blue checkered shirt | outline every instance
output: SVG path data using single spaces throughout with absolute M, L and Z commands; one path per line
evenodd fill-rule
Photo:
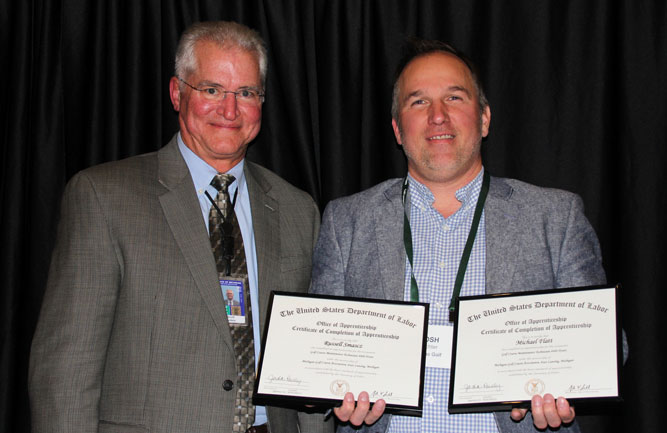
M 446 219 L 433 207 L 434 197 L 430 190 L 408 175 L 409 187 L 409 217 L 412 234 L 414 273 L 418 285 L 420 301 L 430 303 L 429 324 L 453 326 L 449 319 L 449 306 L 459 264 L 472 222 L 483 178 L 483 169 L 474 180 L 456 192 L 456 197 L 462 204 L 459 210 Z M 493 413 L 448 414 L 448 398 L 450 374 L 450 369 L 425 367 L 424 404 L 422 417 L 392 416 L 388 433 L 441 433 L 445 432 L 468 433 L 499 433 Z M 483 213 L 471 254 L 461 291 L 461 296 L 485 294 L 485 225 Z M 406 257 L 404 298 L 410 300 L 410 285 L 411 267 Z

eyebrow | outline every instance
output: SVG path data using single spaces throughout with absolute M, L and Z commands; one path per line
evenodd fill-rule
M 454 92 L 461 92 L 465 93 L 468 97 L 472 98 L 472 96 L 471 92 L 467 88 L 460 86 L 451 86 L 447 89 Z
M 204 86 L 217 87 L 224 88 L 223 86 L 217 83 L 211 81 L 205 80 L 201 80 L 203 81 L 198 82 L 198 86 Z
M 200 87 L 204 86 L 213 87 L 217 87 L 223 89 L 227 89 L 223 85 L 213 82 L 207 80 L 203 80 L 196 86 Z M 261 86 L 245 85 L 246 86 L 241 86 L 236 89 L 236 91 L 241 90 L 254 90 L 259 91 L 262 89 Z
M 419 89 L 412 92 L 405 96 L 404 101 L 406 101 L 414 97 L 420 96 L 423 92 Z
M 454 85 L 456 86 L 451 86 L 447 88 L 447 91 L 452 92 L 461 92 L 465 94 L 470 98 L 472 98 L 472 93 L 466 87 L 460 86 Z M 412 98 L 421 96 L 424 93 L 422 89 L 418 89 L 408 94 L 404 99 L 404 101 L 406 101 Z

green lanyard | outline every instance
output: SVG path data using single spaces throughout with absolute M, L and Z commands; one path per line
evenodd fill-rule
M 455 303 L 459 296 L 463 282 L 469 259 L 476 236 L 484 205 L 489 189 L 490 177 L 489 172 L 485 170 L 483 176 L 483 180 L 476 206 L 472 224 L 470 230 L 458 269 L 453 292 L 449 307 L 451 320 L 455 311 Z M 405 249 L 411 268 L 410 301 L 415 302 L 419 302 L 419 292 L 417 283 L 414 275 L 413 254 L 413 249 L 411 229 L 406 210 L 404 209 L 404 243 Z M 408 180 L 407 175 L 403 183 L 402 196 L 402 201 L 405 208 L 406 197 L 408 189 Z

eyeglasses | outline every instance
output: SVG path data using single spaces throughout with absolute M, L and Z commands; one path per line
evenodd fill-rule
M 237 103 L 247 106 L 256 106 L 264 102 L 265 94 L 258 89 L 250 87 L 244 87 L 240 88 L 235 91 L 230 90 L 226 90 L 219 86 L 215 85 L 207 85 L 199 88 L 190 84 L 178 76 L 178 79 L 192 89 L 199 92 L 208 101 L 215 102 L 219 102 L 224 100 L 228 94 L 233 94 Z

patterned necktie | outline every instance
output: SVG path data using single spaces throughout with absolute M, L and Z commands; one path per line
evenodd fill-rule
M 231 271 L 231 276 L 244 279 L 247 286 L 247 270 L 245 252 L 240 227 L 233 208 L 228 190 L 229 186 L 235 179 L 231 174 L 217 174 L 210 183 L 218 190 L 215 202 L 225 219 L 220 218 L 220 214 L 213 205 L 209 214 L 209 227 L 210 239 L 220 280 L 224 279 Z M 245 298 L 245 312 L 247 319 L 247 325 L 230 324 L 231 334 L 235 352 L 238 371 L 233 432 L 244 432 L 253 424 L 255 416 L 255 408 L 252 403 L 252 399 L 255 375 L 255 361 L 251 306 L 249 292 L 249 287 L 244 287 Z

